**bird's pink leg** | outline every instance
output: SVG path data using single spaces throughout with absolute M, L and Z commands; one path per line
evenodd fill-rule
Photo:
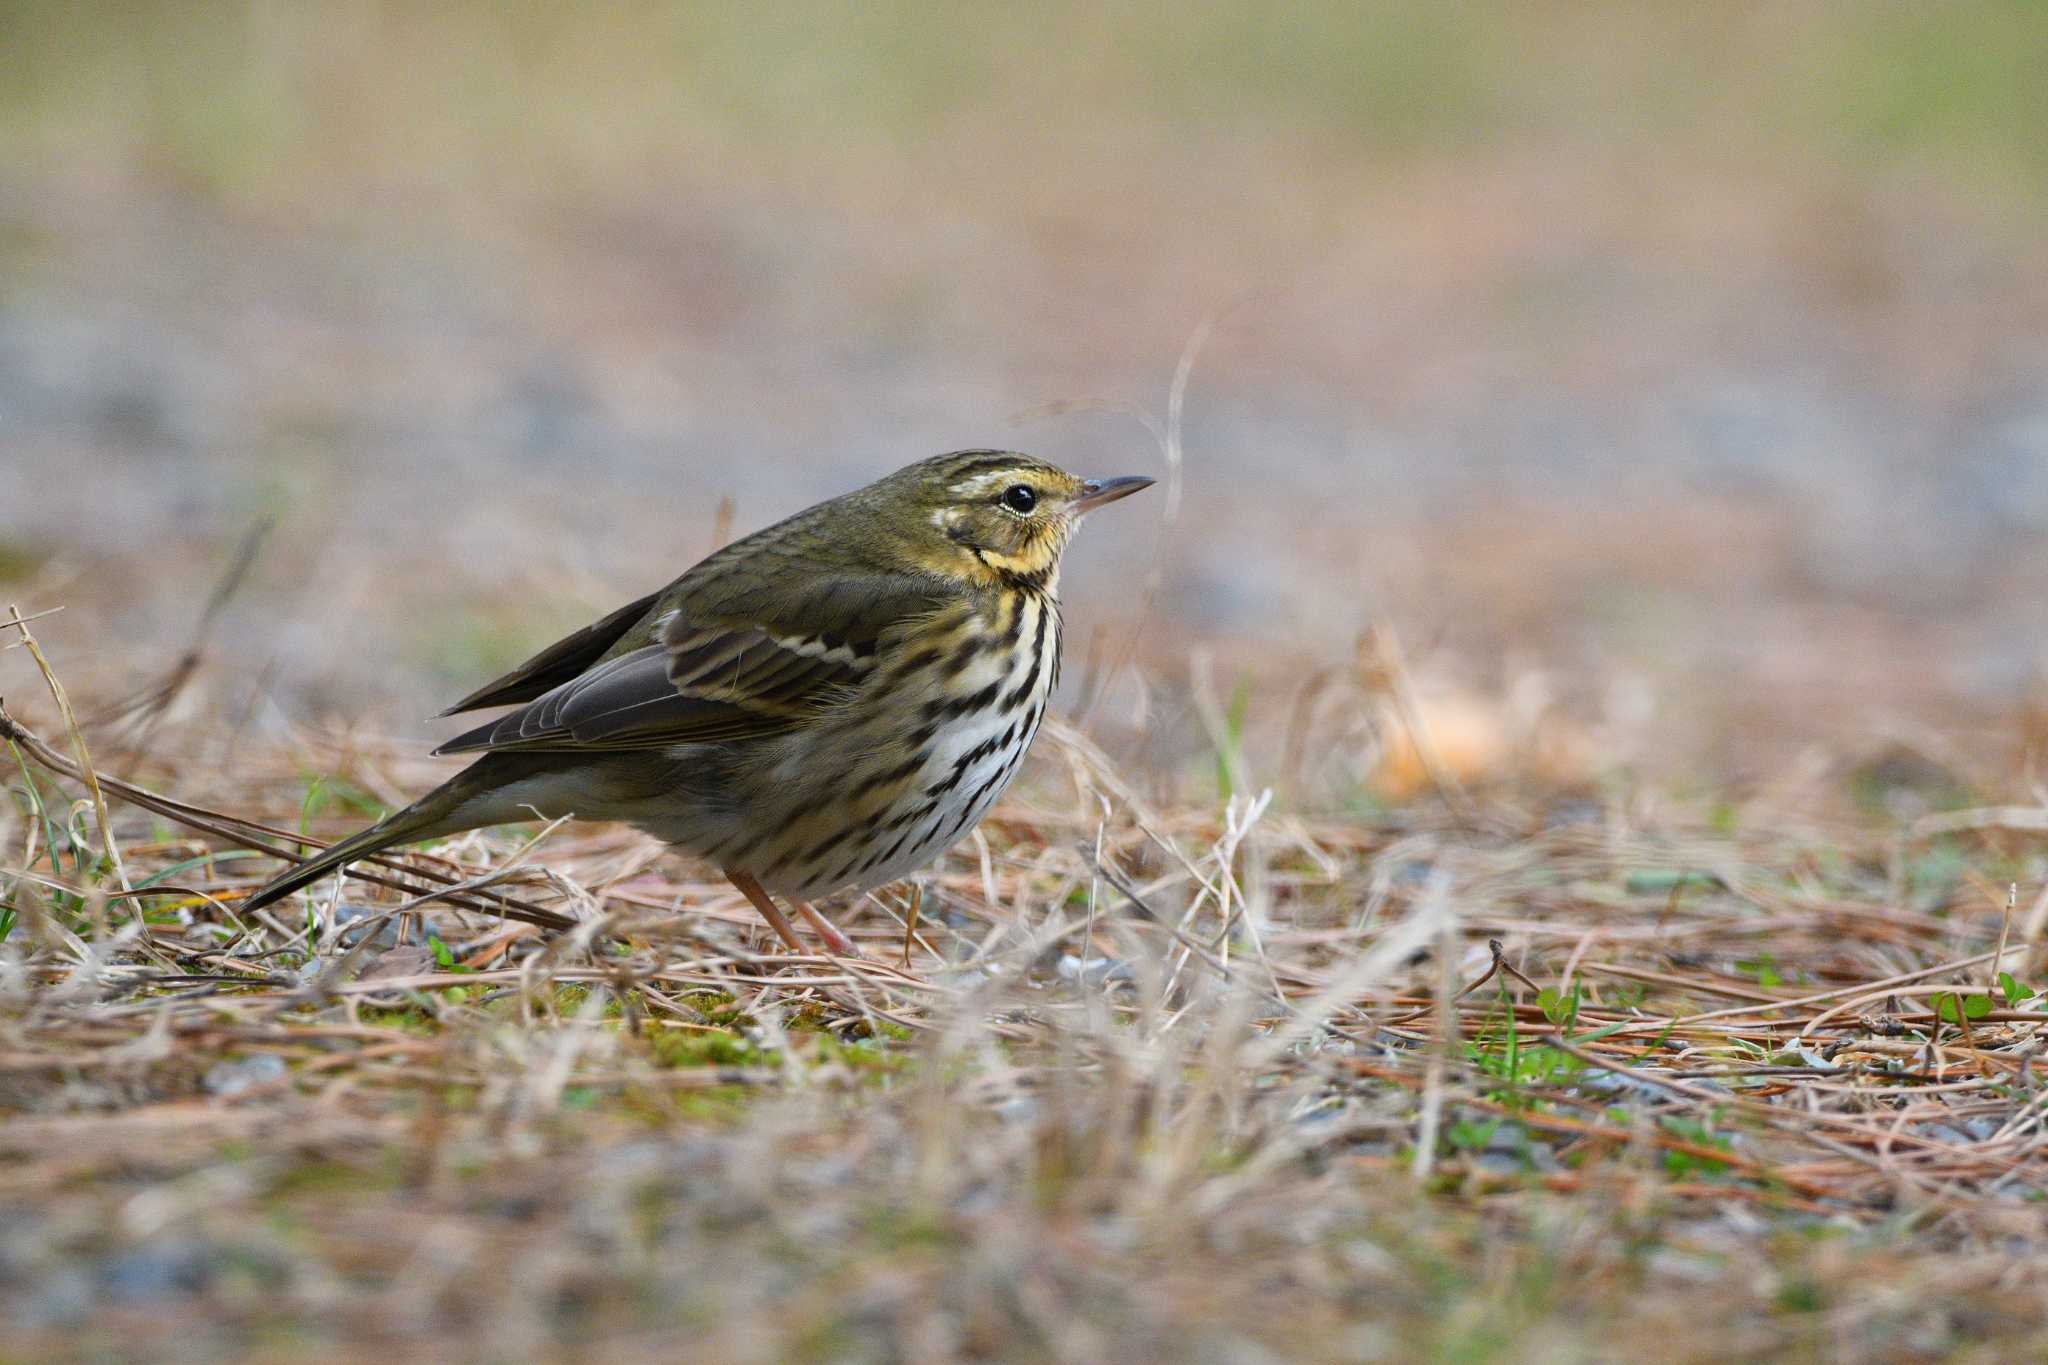
M 802 902 L 793 902 L 794 907 L 821 936 L 835 955 L 849 957 L 862 957 L 862 953 L 852 941 L 810 904 Z
M 743 893 L 768 922 L 771 927 L 792 951 L 801 954 L 808 950 L 797 936 L 791 923 L 768 894 L 752 876 L 731 868 L 724 868 L 724 872 L 730 882 Z
M 731 868 L 723 868 L 725 875 L 763 915 L 773 929 L 793 951 L 801 954 L 808 951 L 806 945 L 798 938 L 791 922 L 776 905 L 769 893 L 750 875 Z M 845 934 L 807 903 L 793 902 L 797 911 L 821 935 L 832 954 L 848 957 L 862 957 L 861 952 Z

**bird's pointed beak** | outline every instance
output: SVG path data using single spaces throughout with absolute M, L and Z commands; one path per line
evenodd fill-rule
M 1152 485 L 1156 481 L 1146 476 L 1123 476 L 1102 480 L 1089 480 L 1083 486 L 1082 493 L 1071 506 L 1077 514 L 1082 514 L 1140 491 Z

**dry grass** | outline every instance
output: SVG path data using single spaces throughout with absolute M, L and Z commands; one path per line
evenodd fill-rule
M 1023 789 L 906 899 L 871 896 L 847 916 L 869 962 L 781 955 L 733 891 L 617 829 L 478 835 L 385 865 L 278 916 L 236 910 L 304 821 L 335 831 L 421 781 L 426 769 L 384 746 L 308 738 L 294 751 L 239 743 L 221 723 L 138 725 L 133 713 L 88 738 L 112 824 L 105 838 L 73 746 L 1 720 L 11 755 L 0 900 L 0 1292 L 14 1355 L 540 1354 L 570 1347 L 698 1359 L 1552 1359 L 1805 1354 L 1917 1359 L 1974 1345 L 2042 1348 L 2040 998 L 2039 812 L 1997 809 L 1901 821 L 1794 819 L 1767 799 L 1692 816 L 1637 799 L 1509 784 L 1343 819 L 1284 813 L 1265 796 L 1154 810 L 1079 734 L 1056 736 Z M 321 814 L 307 775 L 345 802 Z
M 18 717 L 0 771 L 0 1359 L 640 1356 L 693 1360 L 2022 1359 L 2046 1356 L 2037 1066 L 2048 878 L 2038 701 L 2010 765 L 2007 707 L 2035 673 L 2048 518 L 2040 483 L 2048 8 L 1987 6 L 875 6 L 716 11 L 649 0 L 581 15 L 538 4 L 79 6 L 0 2 L 15 80 L 0 96 L 0 577 L 33 606 L 76 707 L 54 704 L 18 629 L 0 621 L 0 684 Z M 1158 560 L 1135 520 L 1078 548 L 1071 673 L 1114 763 L 1076 736 L 1049 736 L 1013 798 L 921 883 L 845 911 L 869 962 L 786 956 L 724 883 L 618 829 L 488 832 L 372 866 L 263 917 L 239 906 L 300 835 L 341 836 L 446 770 L 364 732 L 292 734 L 283 720 L 451 696 L 726 537 L 930 448 L 1008 439 L 999 415 L 1153 393 L 1174 340 L 1233 299 L 1209 360 L 1184 514 Z M 1091 471 L 1124 471 L 1134 434 L 1122 415 L 1017 437 Z M 268 508 L 282 548 L 256 571 L 225 547 Z M 138 685 L 225 570 L 190 650 Z

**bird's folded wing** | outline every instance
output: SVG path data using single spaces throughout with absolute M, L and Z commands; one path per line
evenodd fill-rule
M 441 713 L 444 717 L 468 711 L 532 701 L 565 682 L 573 680 L 595 665 L 651 613 L 659 598 L 659 593 L 639 598 L 598 621 L 559 640 L 509 672 L 485 685 Z
M 518 709 L 443 744 L 437 754 L 493 750 L 636 749 L 763 737 L 794 728 L 851 692 L 874 670 L 880 645 L 892 630 L 935 609 L 939 600 L 922 581 L 888 577 L 834 578 L 819 576 L 767 604 L 731 600 L 743 594 L 705 594 L 713 600 L 697 610 L 686 600 L 659 621 L 659 642 L 599 662 Z M 750 605 L 772 607 L 738 621 L 717 610 Z

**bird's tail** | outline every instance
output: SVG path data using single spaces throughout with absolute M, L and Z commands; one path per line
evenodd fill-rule
M 239 905 L 240 909 L 253 911 L 271 904 L 315 882 L 347 864 L 392 847 L 508 820 L 530 819 L 532 815 L 477 799 L 490 793 L 504 775 L 496 771 L 501 765 L 490 761 L 502 756 L 491 755 L 411 804 L 370 827 L 277 875 Z

